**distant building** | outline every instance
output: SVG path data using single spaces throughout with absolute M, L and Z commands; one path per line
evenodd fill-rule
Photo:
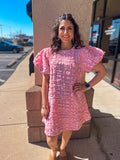
M 26 41 L 30 39 L 33 39 L 33 36 L 28 36 L 25 34 L 21 34 L 14 36 L 18 39 L 22 40 L 26 40 Z

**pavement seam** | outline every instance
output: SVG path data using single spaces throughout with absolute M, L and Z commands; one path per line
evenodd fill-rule
M 106 159 L 105 157 L 105 160 L 110 160 L 110 158 L 104 147 L 104 146 L 101 141 L 101 132 L 99 128 L 94 119 L 96 118 L 92 118 L 92 123 L 96 131 L 96 135 L 97 141 L 100 147 L 101 152 L 105 155 Z
M 7 126 L 20 125 L 27 124 L 27 122 L 23 122 L 25 123 L 16 123 L 8 124 L 4 124 L 0 125 L 0 127 Z

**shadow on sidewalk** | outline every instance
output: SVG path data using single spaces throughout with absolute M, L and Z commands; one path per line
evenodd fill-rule
M 120 145 L 120 120 L 115 118 L 112 114 L 104 113 L 103 113 L 98 110 L 93 109 L 92 114 L 92 115 L 91 136 L 89 138 L 79 139 L 70 140 L 66 150 L 67 150 L 69 158 L 69 160 L 108 160 L 110 157 L 116 160 L 120 160 L 119 159 L 119 156 L 118 159 L 117 159 L 117 155 L 119 155 Z M 33 143 L 33 144 L 49 148 L 46 142 L 41 142 L 39 143 Z M 59 145 L 60 143 L 62 141 L 59 141 Z

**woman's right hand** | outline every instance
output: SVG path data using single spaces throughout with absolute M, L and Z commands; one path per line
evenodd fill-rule
M 41 109 L 41 114 L 44 118 L 48 119 L 47 118 L 49 114 L 49 108 L 47 106 L 43 106 Z

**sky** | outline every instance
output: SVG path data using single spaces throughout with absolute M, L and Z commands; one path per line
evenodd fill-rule
M 26 4 L 31 0 L 0 0 L 0 37 L 4 36 L 5 37 L 11 38 L 16 34 L 25 34 L 29 36 L 32 36 L 33 34 L 33 25 L 31 19 L 27 14 L 26 8 Z

